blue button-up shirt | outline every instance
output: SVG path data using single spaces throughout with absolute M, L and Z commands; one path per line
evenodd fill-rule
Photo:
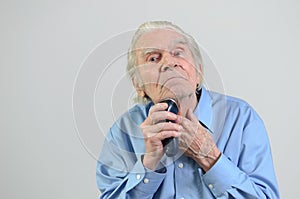
M 169 199 L 174 198 L 197 199 L 201 198 L 205 199 L 214 198 L 268 198 L 275 199 L 279 198 L 279 193 L 273 166 L 272 156 L 268 137 L 262 120 L 252 108 L 245 102 L 239 99 L 212 92 L 202 88 L 201 96 L 198 104 L 194 111 L 194 113 L 198 119 L 212 134 L 217 146 L 221 152 L 221 156 L 211 169 L 205 173 L 197 163 L 192 159 L 184 155 L 178 156 L 172 159 L 165 156 L 165 168 L 158 172 L 151 171 L 143 167 L 141 157 L 145 152 L 144 139 L 139 125 L 146 119 L 151 103 L 144 105 L 136 105 L 125 113 L 113 124 L 106 137 L 97 165 L 97 182 L 99 190 L 102 192 L 101 198 L 131 199 L 136 198 L 141 199 L 152 198 Z

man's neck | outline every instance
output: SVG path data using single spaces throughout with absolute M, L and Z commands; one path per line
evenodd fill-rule
M 196 93 L 192 93 L 192 94 L 185 96 L 183 96 L 177 99 L 179 104 L 180 114 L 180 115 L 185 116 L 186 116 L 188 109 L 191 109 L 193 112 L 196 107 L 198 103 L 198 101 Z

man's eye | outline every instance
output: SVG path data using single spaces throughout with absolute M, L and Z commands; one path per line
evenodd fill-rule
M 156 57 L 152 57 L 148 60 L 151 62 L 156 62 L 157 60 L 157 58 Z
M 156 56 L 151 56 L 148 58 L 148 62 L 158 62 L 159 60 L 159 55 L 154 55 Z
M 183 56 L 183 54 L 184 54 L 182 50 L 177 50 L 173 52 L 173 56 Z

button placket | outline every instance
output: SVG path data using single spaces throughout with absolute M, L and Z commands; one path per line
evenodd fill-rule
M 178 165 L 178 166 L 180 169 L 183 168 L 184 164 L 183 166 L 183 163 L 180 162 Z
M 212 184 L 210 184 L 208 185 L 209 189 L 213 189 L 214 187 L 214 185 Z
M 148 178 L 144 178 L 143 182 L 146 184 L 149 183 L 149 179 Z

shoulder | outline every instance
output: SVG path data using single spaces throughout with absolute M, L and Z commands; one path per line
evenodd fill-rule
M 119 117 L 118 117 L 114 123 L 111 128 L 111 131 L 118 132 L 122 132 L 128 134 L 139 132 L 140 126 L 140 124 L 144 121 L 147 116 L 148 108 L 149 104 L 144 105 L 142 104 L 137 104 L 130 108 Z
M 150 107 L 150 104 L 135 104 L 134 106 L 130 108 L 118 118 L 117 122 L 125 121 L 129 122 L 128 121 L 132 122 L 133 120 L 136 123 L 140 123 L 144 121 L 147 116 L 149 107 Z
M 233 118 L 236 117 L 247 121 L 248 122 L 256 120 L 257 121 L 262 122 L 262 120 L 257 112 L 252 105 L 251 105 L 246 101 L 240 98 L 215 92 L 213 91 L 209 91 L 209 94 L 212 100 L 212 105 L 220 110 L 221 110 L 225 111 L 227 116 L 229 116 Z
M 249 105 L 249 103 L 244 100 L 240 98 L 224 94 L 223 94 L 216 92 L 212 91 L 208 91 L 210 98 L 211 96 L 212 101 L 216 103 L 222 100 L 223 101 L 224 99 L 228 106 L 229 105 L 233 107 L 239 107 L 248 108 L 250 107 L 251 109 L 251 105 Z
M 238 147 L 238 142 L 240 147 L 243 145 L 248 146 L 250 143 L 251 147 L 253 144 L 252 142 L 258 143 L 262 146 L 268 146 L 268 137 L 265 125 L 262 119 L 253 107 L 249 103 L 242 99 L 235 97 L 214 92 L 209 92 L 213 103 L 212 110 L 213 108 L 214 127 L 216 135 L 215 136 L 220 139 L 219 148 L 225 148 L 228 143 L 231 143 L 233 147 Z

